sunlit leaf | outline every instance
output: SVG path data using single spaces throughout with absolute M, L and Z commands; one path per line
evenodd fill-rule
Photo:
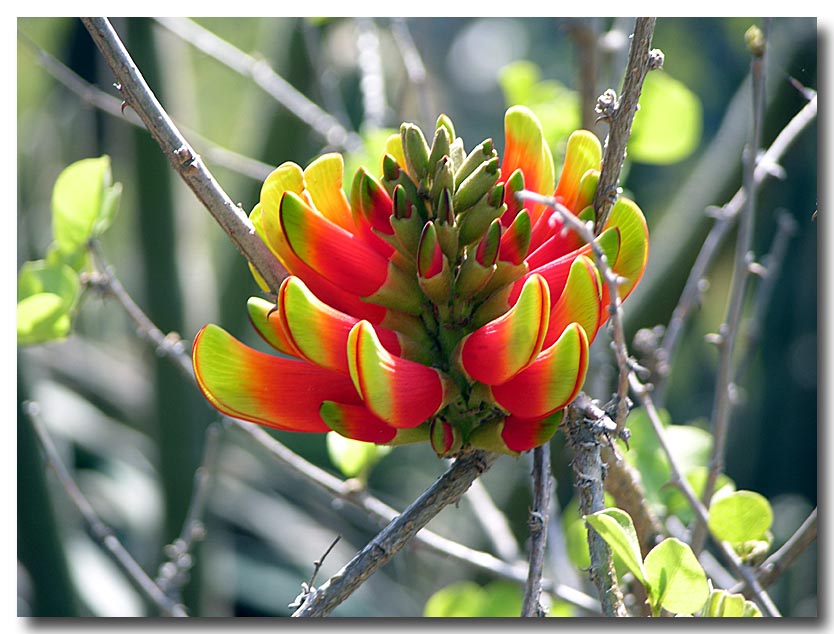
M 32 345 L 66 337 L 70 333 L 71 320 L 63 300 L 59 295 L 52 293 L 38 293 L 27 297 L 17 304 L 17 340 L 19 345 Z
M 645 586 L 646 580 L 638 538 L 631 518 L 628 513 L 618 508 L 608 508 L 593 514 L 585 516 L 585 520 L 595 529 L 611 548 L 613 552 L 617 554 L 629 570 Z
M 761 617 L 762 615 L 757 606 L 752 602 L 745 599 L 743 595 L 739 594 L 732 594 L 725 590 L 713 590 L 704 606 L 701 614 L 705 617 Z
M 673 613 L 692 614 L 701 609 L 709 595 L 710 589 L 704 571 L 690 547 L 676 538 L 667 538 L 651 550 L 645 558 L 644 565 L 648 588 L 649 599 L 655 614 L 661 607 Z
M 40 293 L 52 293 L 59 296 L 62 300 L 63 306 L 67 311 L 71 310 L 76 301 L 80 286 L 78 276 L 72 268 L 62 263 L 51 264 L 44 260 L 25 262 L 18 274 L 17 300 L 20 301 L 30 296 Z
M 496 581 L 482 587 L 471 580 L 450 585 L 433 594 L 424 606 L 424 616 L 429 617 L 516 617 L 520 614 L 523 598 L 521 588 L 514 584 L 502 581 Z
M 98 234 L 109 226 L 117 207 L 121 186 L 111 184 L 110 159 L 107 155 L 96 158 L 83 159 L 72 164 L 63 170 L 56 180 L 52 195 L 52 225 L 54 236 L 60 250 L 69 253 L 82 248 L 91 237 Z
M 359 477 L 366 478 L 367 474 L 374 465 L 391 450 L 391 446 L 384 446 L 350 439 L 330 431 L 327 435 L 327 448 L 330 459 L 346 477 Z
M 677 162 L 689 156 L 697 147 L 701 138 L 703 119 L 702 108 L 699 98 L 682 83 L 663 72 L 651 72 L 646 77 L 640 98 L 640 107 L 635 116 L 631 136 L 628 142 L 628 157 L 635 162 L 655 164 L 669 164 Z
M 662 497 L 670 514 L 674 514 L 685 524 L 689 524 L 694 517 L 694 512 L 688 500 L 677 487 L 665 487 L 662 492 Z M 708 467 L 697 467 L 688 472 L 685 476 L 697 497 L 701 498 L 707 478 Z M 735 483 L 723 473 L 718 476 L 715 486 L 715 495 L 722 495 L 731 493 L 735 491 Z
M 711 532 L 716 538 L 734 544 L 763 539 L 770 528 L 773 520 L 773 513 L 769 502 L 765 497 L 753 491 L 742 490 L 718 499 L 714 499 L 710 507 L 708 524 Z

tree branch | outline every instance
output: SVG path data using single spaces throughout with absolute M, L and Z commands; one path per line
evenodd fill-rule
M 659 406 L 663 401 L 663 390 L 683 332 L 684 325 L 697 304 L 701 293 L 702 281 L 738 217 L 746 201 L 746 191 L 744 186 L 733 195 L 730 201 L 723 206 L 696 259 L 664 334 L 659 352 L 660 360 L 667 369 L 666 373 L 661 372 L 656 386 Z M 767 150 L 759 159 L 754 172 L 754 182 L 757 187 L 766 179 L 776 173 L 773 167 L 777 165 L 785 153 L 802 132 L 817 116 L 817 99 L 815 93 L 810 101 L 802 108 L 780 132 Z
M 698 518 L 706 525 L 708 518 L 708 511 L 700 500 L 681 470 L 667 440 L 663 424 L 649 393 L 648 387 L 642 384 L 635 374 L 631 373 L 629 377 L 631 388 L 645 410 L 657 437 L 662 450 L 666 456 L 670 467 L 670 483 L 677 487 L 683 494 Z M 764 613 L 769 616 L 780 616 L 778 609 L 756 579 L 755 575 L 751 569 L 743 564 L 729 545 L 721 540 L 714 540 L 723 557 L 731 567 L 734 573 L 744 580 L 751 592 L 753 599 Z
M 79 488 L 61 459 L 40 417 L 38 404 L 26 401 L 23 406 L 41 446 L 46 464 L 56 475 L 61 485 L 74 505 L 81 515 L 87 532 L 93 540 L 109 557 L 125 575 L 133 587 L 165 616 L 184 617 L 188 616 L 183 606 L 170 598 L 147 574 L 125 548 L 113 532 L 99 517 Z
M 602 461 L 600 450 L 601 444 L 606 440 L 605 435 L 608 431 L 597 421 L 586 419 L 580 409 L 569 406 L 566 411 L 566 438 L 573 454 L 571 465 L 576 476 L 576 488 L 578 493 L 580 512 L 583 516 L 605 509 L 604 496 L 605 467 Z M 594 529 L 586 524 L 590 558 L 589 575 L 597 590 L 604 616 L 624 618 L 627 614 L 623 601 L 623 596 L 618 584 L 611 551 L 608 545 Z
M 552 481 L 550 463 L 550 445 L 535 447 L 533 451 L 533 468 L 532 472 L 533 490 L 533 502 L 528 521 L 531 536 L 528 575 L 524 591 L 521 614 L 522 617 L 545 617 L 545 612 L 540 603 L 542 588 L 541 582 L 544 564 L 547 539 L 547 527 L 549 516 L 549 509 L 552 487 Z
M 139 116 L 175 169 L 232 240 L 247 260 L 255 267 L 271 289 L 276 292 L 286 273 L 274 255 L 257 235 L 251 222 L 243 211 L 232 202 L 176 127 L 156 99 L 113 28 L 106 18 L 81 18 L 83 22 L 117 80 L 119 89 L 126 102 Z
M 636 18 L 623 85 L 619 101 L 610 89 L 599 98 L 595 109 L 603 120 L 608 120 L 609 130 L 605 147 L 601 173 L 593 204 L 596 214 L 595 233 L 599 233 L 604 225 L 612 205 L 618 193 L 618 181 L 626 153 L 626 145 L 631 133 L 633 120 L 639 106 L 639 99 L 645 77 L 649 71 L 662 67 L 663 56 L 660 51 L 650 49 L 656 18 Z
M 725 467 L 726 443 L 730 419 L 733 407 L 734 379 L 733 355 L 738 336 L 750 267 L 754 257 L 751 251 L 755 221 L 755 209 L 756 193 L 755 171 L 761 140 L 761 131 L 764 115 L 765 81 L 764 72 L 766 35 L 762 34 L 761 46 L 751 47 L 752 58 L 750 71 L 753 89 L 751 138 L 744 154 L 744 189 L 746 193 L 745 209 L 741 217 L 736 247 L 734 267 L 726 318 L 719 328 L 719 362 L 711 422 L 713 442 L 707 477 L 701 499 L 705 506 L 709 507 L 718 477 Z M 692 537 L 692 549 L 697 554 L 702 549 L 706 537 L 707 527 L 705 522 L 696 521 Z
M 496 459 L 498 455 L 476 450 L 457 459 L 447 472 L 413 502 L 407 509 L 376 536 L 344 567 L 319 588 L 312 592 L 292 617 L 312 617 L 325 616 L 346 599 L 370 576 L 391 559 L 412 537 L 447 505 L 456 503 L 468 489 L 473 480 L 486 471 Z
M 350 153 L 360 151 L 364 145 L 360 137 L 354 132 L 349 131 L 334 117 L 312 102 L 274 71 L 265 60 L 256 58 L 239 49 L 193 21 L 186 18 L 163 17 L 155 19 L 158 23 L 201 51 L 243 76 L 249 78 L 274 99 L 307 125 L 330 145 L 345 149 Z
M 806 549 L 812 543 L 817 539 L 817 509 L 815 508 L 793 535 L 775 552 L 768 557 L 758 568 L 758 580 L 762 587 L 768 587 L 774 583 Z M 742 588 L 734 588 L 733 591 L 738 591 Z

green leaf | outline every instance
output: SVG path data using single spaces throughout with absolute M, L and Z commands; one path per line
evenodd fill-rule
M 578 92 L 571 90 L 556 80 L 541 80 L 541 73 L 538 65 L 526 60 L 520 60 L 507 65 L 499 73 L 499 81 L 507 106 L 524 105 L 532 110 L 541 123 L 543 134 L 551 150 L 561 145 L 573 131 L 581 126 L 580 102 Z M 562 154 L 565 147 L 561 147 Z
M 61 172 L 56 181 L 52 192 L 53 230 L 54 236 L 60 250 L 65 253 L 70 253 L 83 247 L 90 238 L 98 234 L 109 225 L 115 213 L 121 189 L 121 185 L 111 186 L 110 159 L 107 155 L 101 157 L 80 160 L 70 165 Z
M 382 446 L 350 439 L 330 431 L 327 435 L 327 449 L 331 460 L 346 477 L 357 477 L 365 481 L 370 470 L 379 460 L 391 450 L 391 446 Z
M 608 508 L 593 514 L 584 516 L 589 525 L 595 529 L 611 548 L 613 553 L 617 554 L 625 565 L 643 585 L 646 585 L 646 576 L 643 566 L 639 543 L 632 520 L 628 513 L 618 508 Z
M 674 514 L 685 524 L 689 524 L 694 518 L 694 512 L 689 502 L 679 489 L 670 487 L 663 490 L 662 497 L 670 514 Z M 705 466 L 693 468 L 685 476 L 696 496 L 700 499 L 704 489 L 709 469 Z M 718 476 L 715 487 L 716 495 L 722 495 L 729 494 L 735 491 L 735 483 L 723 473 Z
M 450 585 L 438 591 L 431 596 L 424 607 L 424 617 L 479 617 L 483 618 L 508 617 L 516 617 L 520 614 L 523 597 L 521 589 L 517 585 L 502 581 L 494 581 L 483 588 L 471 580 Z
M 686 425 L 669 425 L 666 429 L 667 438 L 670 448 L 682 473 L 687 473 L 693 469 L 707 465 L 711 454 L 713 439 L 710 433 L 692 424 Z
M 65 307 L 63 298 L 54 293 L 43 292 L 30 295 L 17 303 L 17 340 L 19 345 L 32 345 L 66 337 L 70 333 L 71 320 L 68 312 Z
M 25 262 L 18 274 L 17 298 L 18 302 L 30 296 L 40 293 L 51 293 L 61 297 L 63 309 L 69 312 L 74 306 L 79 294 L 80 285 L 77 273 L 70 267 L 62 263 L 50 263 L 45 260 Z
M 708 598 L 710 590 L 704 571 L 690 547 L 676 538 L 667 538 L 651 550 L 644 560 L 645 573 L 648 583 L 647 591 L 654 614 L 658 614 L 661 607 L 673 613 L 692 614 L 700 610 Z
M 640 107 L 634 119 L 631 136 L 628 143 L 628 154 L 630 159 L 636 162 L 654 164 L 671 164 L 682 160 L 691 154 L 697 147 L 701 139 L 703 119 L 702 108 L 699 98 L 682 83 L 674 79 L 664 72 L 651 72 L 646 77 L 640 98 Z
M 713 500 L 710 506 L 708 524 L 710 531 L 717 539 L 725 541 L 735 545 L 750 541 L 765 539 L 773 521 L 773 514 L 770 504 L 766 498 L 753 491 L 742 490 L 729 495 Z
M 84 270 L 89 268 L 90 256 L 88 250 L 78 250 L 67 253 L 62 252 L 58 246 L 57 242 L 54 242 L 48 247 L 45 259 L 49 265 L 58 265 L 65 264 L 77 272 Z
M 702 616 L 707 617 L 762 617 L 761 612 L 755 604 L 745 599 L 743 595 L 739 594 L 732 594 L 725 590 L 713 590 L 710 595 L 702 611 Z

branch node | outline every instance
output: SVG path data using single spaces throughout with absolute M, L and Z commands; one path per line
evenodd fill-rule
M 662 69 L 665 59 L 664 53 L 659 49 L 656 48 L 649 51 L 649 56 L 648 69 L 649 71 Z

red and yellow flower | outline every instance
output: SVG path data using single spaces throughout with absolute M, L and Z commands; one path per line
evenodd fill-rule
M 250 217 L 259 235 L 289 271 L 274 302 L 252 297 L 247 306 L 252 325 L 281 356 L 250 349 L 216 325 L 206 325 L 194 339 L 193 360 L 197 380 L 207 399 L 222 413 L 283 430 L 336 433 L 361 441 L 390 445 L 428 439 L 439 456 L 448 456 L 473 447 L 508 453 L 524 452 L 548 441 L 561 420 L 562 412 L 581 389 L 588 365 L 588 346 L 606 320 L 610 299 L 590 249 L 548 206 L 520 201 L 514 194 L 525 189 L 552 196 L 580 219 L 593 220 L 592 201 L 599 177 L 601 146 L 595 135 L 581 130 L 570 136 L 559 182 L 555 181 L 553 159 L 536 118 L 527 108 L 513 107 L 505 115 L 505 153 L 502 161 L 489 139 L 467 154 L 448 117 L 440 116 L 430 145 L 419 128 L 407 123 L 389 140 L 377 171 L 358 170 L 346 195 L 341 154 L 323 155 L 304 169 L 293 163 L 282 164 L 266 180 Z M 648 253 L 648 234 L 644 217 L 635 203 L 621 196 L 596 240 L 620 280 L 619 295 L 625 299 L 643 275 Z

